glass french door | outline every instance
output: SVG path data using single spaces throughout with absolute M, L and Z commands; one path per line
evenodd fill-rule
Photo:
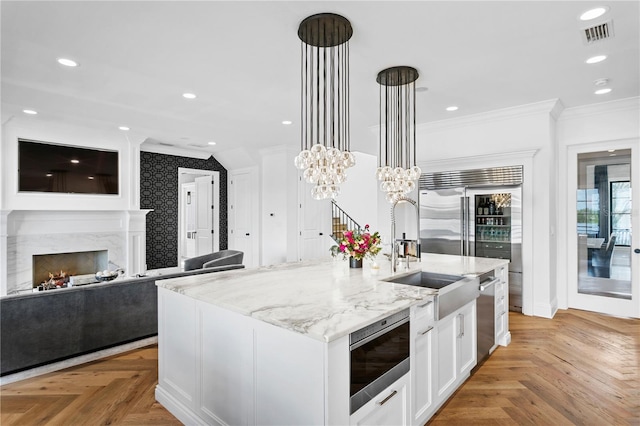
M 576 256 L 569 256 L 569 282 L 568 301 L 569 307 L 620 316 L 640 318 L 640 222 L 637 211 L 640 200 L 640 171 L 638 146 L 638 142 L 623 144 L 603 144 L 592 150 L 574 148 L 569 150 L 569 233 L 570 239 L 568 247 Z

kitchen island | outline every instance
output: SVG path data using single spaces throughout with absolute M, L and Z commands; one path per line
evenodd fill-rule
M 214 277 L 194 276 L 158 281 L 159 341 L 159 381 L 155 397 L 180 420 L 188 424 L 350 424 L 377 402 L 373 400 L 355 413 L 350 413 L 350 363 L 349 334 L 392 315 L 410 309 L 412 330 L 422 321 L 431 321 L 436 327 L 432 302 L 437 292 L 431 289 L 382 281 L 393 275 L 386 261 L 375 275 L 367 265 L 362 269 L 349 269 L 347 262 L 332 260 L 319 262 L 303 262 L 217 273 Z M 419 270 L 456 275 L 475 276 L 505 267 L 505 260 L 424 254 L 421 262 L 411 264 L 410 270 L 398 270 L 396 276 Z M 468 375 L 475 362 L 475 333 L 469 332 L 475 325 L 475 319 L 468 326 L 469 345 L 473 345 L 473 364 L 446 386 L 446 393 L 434 388 L 429 410 L 422 410 L 421 419 L 433 412 Z M 400 404 L 405 425 L 414 423 L 411 381 L 407 373 L 398 397 L 387 406 Z M 475 301 L 469 311 L 475 316 Z M 424 313 L 417 313 L 418 307 L 426 307 Z M 457 311 L 451 318 L 464 317 Z M 412 371 L 414 367 L 415 356 L 411 358 Z

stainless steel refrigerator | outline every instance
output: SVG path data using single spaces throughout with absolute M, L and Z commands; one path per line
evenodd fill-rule
M 509 259 L 509 310 L 522 312 L 522 166 L 508 167 L 423 174 L 420 180 L 419 202 L 420 210 L 420 235 L 422 252 Z

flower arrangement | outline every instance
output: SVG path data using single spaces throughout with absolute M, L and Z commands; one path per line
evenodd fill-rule
M 369 230 L 369 225 L 366 224 L 363 233 L 360 229 L 344 231 L 342 240 L 340 240 L 339 245 L 332 246 L 330 250 L 334 257 L 341 253 L 342 253 L 344 259 L 351 257 L 357 260 L 361 260 L 366 257 L 368 257 L 373 260 L 378 252 L 381 250 L 381 239 L 378 232 L 371 234 Z

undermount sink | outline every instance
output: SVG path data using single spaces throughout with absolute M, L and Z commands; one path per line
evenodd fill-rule
M 422 271 L 406 275 L 385 279 L 385 281 L 434 289 L 439 289 L 462 280 L 466 277 L 461 276 L 441 274 Z
M 477 298 L 480 294 L 479 289 L 479 279 L 476 277 L 467 277 L 463 276 L 442 274 L 422 271 L 412 273 L 388 278 L 383 281 L 427 288 L 438 291 L 435 298 L 436 308 L 436 320 L 441 319 Z

